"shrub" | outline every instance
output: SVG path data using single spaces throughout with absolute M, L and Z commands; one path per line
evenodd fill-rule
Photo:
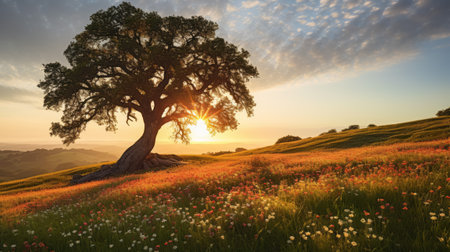
M 450 114 L 450 107 L 444 110 L 441 110 L 436 113 L 436 116 L 440 117 L 441 116 L 449 116 Z
M 342 132 L 349 130 L 353 130 L 361 128 L 358 126 L 360 125 L 351 125 L 347 128 L 342 130 Z
M 248 150 L 245 148 L 239 147 L 235 149 L 235 152 L 240 152 Z
M 337 133 L 336 129 L 330 129 L 329 131 L 321 133 L 320 136 L 328 134 Z
M 301 140 L 302 138 L 298 136 L 287 135 L 287 136 L 282 137 L 277 140 L 275 144 L 277 144 L 281 143 L 294 141 Z
M 367 126 L 368 128 L 375 127 L 377 126 L 374 124 L 370 124 Z

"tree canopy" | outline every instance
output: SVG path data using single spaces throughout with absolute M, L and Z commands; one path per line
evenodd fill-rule
M 93 121 L 105 126 L 107 130 L 117 130 L 117 112 L 126 113 L 126 122 L 137 120 L 136 112 L 140 113 L 146 126 L 151 126 L 155 132 L 166 123 L 172 122 L 174 127 L 174 137 L 184 142 L 189 142 L 189 130 L 187 126 L 197 118 L 206 119 L 211 133 L 220 132 L 237 127 L 236 112 L 245 110 L 249 117 L 253 114 L 254 100 L 245 84 L 250 78 L 258 76 L 257 69 L 249 63 L 249 52 L 234 45 L 215 35 L 218 25 L 199 16 L 188 18 L 177 16 L 162 17 L 155 12 L 146 12 L 126 2 L 94 13 L 84 31 L 77 35 L 64 52 L 70 66 L 65 66 L 58 62 L 44 64 L 45 78 L 37 85 L 44 90 L 44 107 L 63 112 L 61 122 L 51 123 L 51 134 L 62 138 L 65 144 L 71 144 L 78 138 L 88 122 Z

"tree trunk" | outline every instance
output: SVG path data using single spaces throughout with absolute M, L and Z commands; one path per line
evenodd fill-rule
M 142 136 L 131 146 L 125 151 L 115 165 L 113 173 L 115 175 L 130 173 L 140 169 L 143 167 L 143 162 L 146 157 L 154 147 L 157 133 L 159 129 L 153 125 L 155 123 L 146 123 L 144 132 Z
M 135 171 L 143 168 L 145 158 L 150 152 L 153 148 L 155 144 L 156 136 L 159 128 L 155 122 L 151 122 L 144 119 L 144 127 L 145 127 L 143 135 L 131 146 L 124 152 L 120 158 L 115 164 L 111 165 L 105 165 L 99 170 L 95 172 L 88 174 L 84 176 L 78 175 L 73 176 L 71 184 L 77 184 L 86 182 L 91 181 L 103 179 L 111 176 L 124 174 L 131 173 Z

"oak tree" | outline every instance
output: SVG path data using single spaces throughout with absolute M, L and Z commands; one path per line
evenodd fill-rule
M 155 12 L 146 12 L 126 2 L 92 14 L 89 25 L 69 44 L 64 53 L 70 66 L 65 66 L 58 62 L 44 64 L 45 78 L 37 85 L 44 90 L 44 107 L 51 110 L 62 111 L 61 121 L 51 124 L 51 135 L 60 137 L 67 145 L 75 142 L 91 120 L 113 131 L 117 128 L 117 113 L 123 112 L 126 116 L 126 122 L 135 121 L 141 115 L 144 125 L 144 131 L 141 137 L 123 153 L 119 160 L 104 174 L 115 175 L 132 172 L 143 167 L 144 160 L 154 147 L 157 134 L 163 125 L 171 123 L 174 130 L 174 137 L 184 142 L 189 142 L 189 125 L 199 118 L 206 120 L 211 134 L 237 128 L 236 112 L 245 110 L 248 116 L 252 115 L 255 104 L 246 84 L 251 78 L 258 76 L 257 68 L 249 63 L 249 53 L 215 35 L 218 25 L 199 16 L 188 18 L 177 16 L 162 17 Z M 99 175 L 79 180 L 82 182 L 99 178 Z

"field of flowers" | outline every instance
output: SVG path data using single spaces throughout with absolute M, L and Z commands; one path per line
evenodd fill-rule
M 450 139 L 438 141 L 358 148 L 335 151 L 307 152 L 288 154 L 269 154 L 253 156 L 234 157 L 210 163 L 186 165 L 171 169 L 67 187 L 0 195 L 0 251 L 255 251 L 450 251 L 450 175 Z

